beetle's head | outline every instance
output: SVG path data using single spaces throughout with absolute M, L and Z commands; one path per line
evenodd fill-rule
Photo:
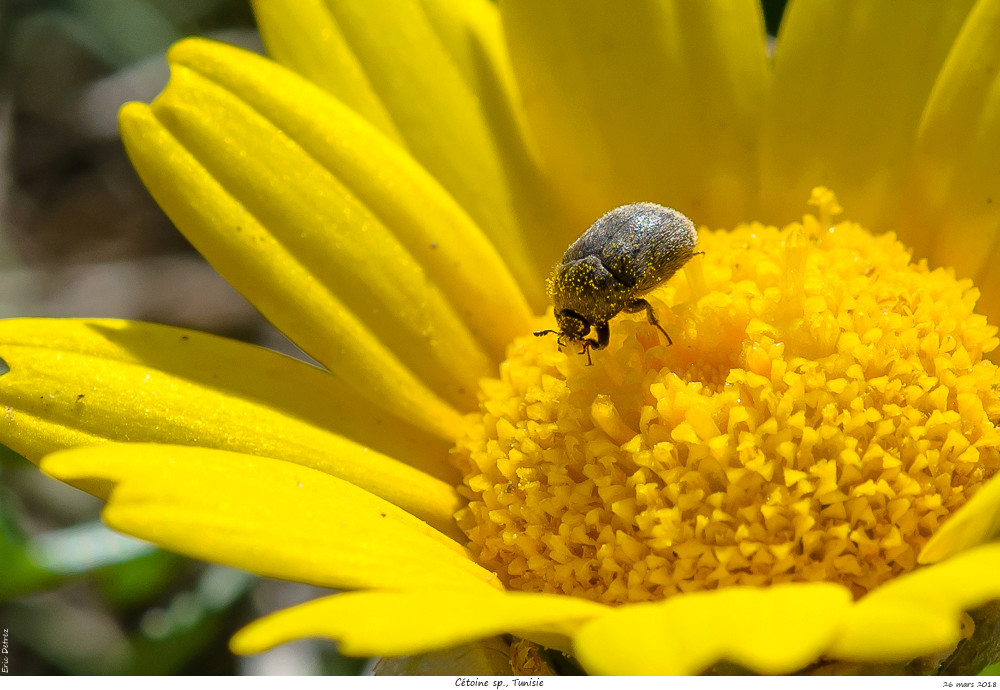
M 556 314 L 556 322 L 560 330 L 556 331 L 550 330 L 535 331 L 534 336 L 543 336 L 549 334 L 557 334 L 557 341 L 561 348 L 566 345 L 565 339 L 573 343 L 578 343 L 582 345 L 583 349 L 580 354 L 586 353 L 588 358 L 588 364 L 592 364 L 590 349 L 602 349 L 608 345 L 608 328 L 606 322 L 596 326 L 597 339 L 586 337 L 593 326 L 586 318 L 571 310 L 564 310 Z
M 586 340 L 585 337 L 591 328 L 590 322 L 580 315 L 570 310 L 564 310 L 555 315 L 557 325 L 559 330 L 551 330 L 535 331 L 533 335 L 542 336 L 549 334 L 553 334 L 557 335 L 557 339 L 560 346 L 565 346 L 567 343 L 563 340 L 571 342 L 581 342 Z
M 591 328 L 591 323 L 581 315 L 571 310 L 562 310 L 555 316 L 557 324 L 560 330 L 560 335 L 570 341 L 582 341 L 589 332 Z

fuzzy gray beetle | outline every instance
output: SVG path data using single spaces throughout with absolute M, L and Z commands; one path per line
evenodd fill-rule
M 590 363 L 590 349 L 600 350 L 608 345 L 610 334 L 608 321 L 622 311 L 633 313 L 644 309 L 651 324 L 657 327 L 672 345 L 672 340 L 660 325 L 650 305 L 642 296 L 670 278 L 693 257 L 698 234 L 693 223 L 681 213 L 654 203 L 640 202 L 618 207 L 601 217 L 568 248 L 548 281 L 548 293 L 552 297 L 558 330 L 535 331 L 534 336 L 556 334 L 560 345 L 564 345 L 563 339 L 582 345 Z M 587 337 L 592 328 L 596 337 Z

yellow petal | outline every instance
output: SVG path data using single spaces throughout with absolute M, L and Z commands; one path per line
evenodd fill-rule
M 719 661 L 728 660 L 760 673 L 775 674 L 792 672 L 817 659 L 834 639 L 851 604 L 851 594 L 843 587 L 826 583 L 777 585 L 766 588 L 732 587 L 709 592 L 679 595 L 658 603 L 626 605 L 586 625 L 573 641 L 577 657 L 590 673 L 618 675 L 684 675 L 702 672 Z
M 977 3 L 958 36 L 932 92 L 921 122 L 899 226 L 901 237 L 937 265 L 954 267 L 960 277 L 973 277 L 984 295 L 979 308 L 995 321 L 1000 314 L 1000 281 L 996 267 L 1000 243 L 997 238 L 1000 227 L 1000 169 L 996 164 L 1000 141 L 1000 43 L 997 39 L 997 28 L 1000 23 L 1000 1 L 984 0 Z
M 340 477 L 393 502 L 455 536 L 452 515 L 460 503 L 453 486 L 374 450 L 394 451 L 444 475 L 445 448 L 348 391 L 338 380 L 317 368 L 261 348 L 189 330 L 126 321 L 21 319 L 0 321 L 0 356 L 11 369 L 0 377 L 0 403 L 6 411 L 0 419 L 0 441 L 33 461 L 54 450 L 109 441 L 150 441 L 219 448 L 287 460 Z M 343 432 L 375 447 L 370 449 L 344 438 Z
M 960 640 L 960 613 L 1000 597 L 1000 580 L 995 576 L 1000 570 L 1000 544 L 989 544 L 967 551 L 940 563 L 920 569 L 895 579 L 871 592 L 859 601 L 845 620 L 845 629 L 830 651 L 835 657 L 859 661 L 903 660 L 951 649 Z
M 844 618 L 844 631 L 828 652 L 831 657 L 845 660 L 882 662 L 907 661 L 923 655 L 953 648 L 959 640 L 959 615 L 908 602 L 888 601 L 872 601 L 852 608 Z
M 548 304 L 543 291 L 544 279 L 566 248 L 561 235 L 552 229 L 570 228 L 573 238 L 585 229 L 574 224 L 567 210 L 540 169 L 537 149 L 527 135 L 529 128 L 508 52 L 498 9 L 495 0 L 419 0 L 435 32 L 480 103 L 496 147 L 496 152 L 514 203 L 517 227 L 513 229 L 528 253 L 534 270 L 539 271 L 525 289 L 536 311 L 542 311 Z
M 543 167 L 566 198 L 572 202 L 581 227 L 559 229 L 562 246 L 598 217 L 614 206 L 637 201 L 653 201 L 677 208 L 701 225 L 731 225 L 750 216 L 756 201 L 757 143 L 760 108 L 768 80 L 763 23 L 759 3 L 750 0 L 703 2 L 643 0 L 624 3 L 581 3 L 565 0 L 558 2 L 501 2 L 501 9 L 508 45 L 530 124 L 543 158 Z
M 223 86 L 177 63 L 170 82 L 149 112 L 159 125 L 227 191 L 218 204 L 235 202 L 264 227 L 269 244 L 252 235 L 249 227 L 214 227 L 214 232 L 243 237 L 243 244 L 253 246 L 255 263 L 227 275 L 244 294 L 270 292 L 267 296 L 284 304 L 303 301 L 303 289 L 317 283 L 341 300 L 407 365 L 453 402 L 467 403 L 475 399 L 468 388 L 492 366 L 443 294 L 420 265 L 369 210 L 277 123 Z M 340 335 L 331 327 L 305 333 L 301 324 L 284 316 L 284 311 L 266 315 L 294 341 L 322 341 Z M 311 133 L 300 130 L 291 133 L 301 140 L 335 133 L 328 126 Z M 280 281 L 268 274 L 287 267 L 306 274 L 295 282 L 287 272 Z M 336 357 L 322 357 L 305 348 L 331 369 L 341 366 Z M 167 151 L 140 151 L 162 160 Z M 284 88 L 281 80 L 270 80 L 271 89 Z M 190 238 L 197 245 L 206 239 L 197 234 Z M 292 80 L 298 79 L 286 71 L 275 69 Z M 174 204 L 160 204 L 170 213 Z M 218 256 L 202 251 L 210 260 Z
M 984 543 L 1000 534 L 1000 477 L 995 477 L 988 482 L 963 506 L 946 521 L 931 537 L 919 554 L 919 562 L 923 564 L 934 563 Z
M 918 602 L 959 612 L 978 606 L 1000 596 L 1000 580 L 994 576 L 1000 569 L 1000 544 L 992 543 L 966 551 L 940 563 L 925 567 L 899 577 L 874 590 L 861 600 L 859 604 L 869 601 L 901 601 Z
M 458 427 L 459 415 L 427 387 L 436 385 L 444 396 L 468 404 L 476 377 L 487 370 L 487 360 L 465 328 L 413 258 L 389 234 L 381 223 L 328 173 L 274 125 L 230 93 L 183 67 L 177 67 L 168 90 L 153 108 L 131 103 L 121 111 L 122 136 L 135 166 L 155 198 L 204 256 L 276 325 L 305 350 L 377 404 L 389 406 L 420 427 L 452 438 Z M 410 366 L 421 372 L 425 382 L 418 380 Z
M 572 633 L 584 622 L 609 610 L 602 605 L 576 598 L 555 595 L 478 591 L 456 592 L 431 590 L 398 592 L 357 592 L 327 597 L 276 613 L 254 622 L 239 632 L 230 643 L 237 654 L 258 653 L 289 641 L 309 637 L 326 637 L 339 641 L 339 651 L 349 655 L 368 656 L 394 656 L 427 652 L 502 633 L 513 632 L 526 638 L 542 637 L 553 647 L 566 650 Z
M 481 231 L 432 177 L 396 146 L 372 130 L 371 126 L 311 84 L 288 76 L 286 71 L 266 59 L 247 56 L 244 52 L 212 41 L 190 40 L 180 43 L 169 52 L 172 64 L 184 66 L 236 94 L 303 147 L 307 153 L 330 172 L 372 210 L 422 267 L 496 361 L 501 359 L 507 343 L 530 330 L 532 314 L 520 290 L 503 261 Z M 277 90 L 270 85 L 281 82 L 283 87 Z
M 402 143 L 400 134 L 365 73 L 364 67 L 346 44 L 339 28 L 322 0 L 297 0 L 293 3 L 253 0 L 253 9 L 267 53 L 275 59 L 331 93 L 395 142 Z
M 372 112 L 374 124 L 400 140 L 419 163 L 437 178 L 489 236 L 524 287 L 540 286 L 544 271 L 525 242 L 524 221 L 533 211 L 512 190 L 525 169 L 526 144 L 518 123 L 502 60 L 496 8 L 483 0 L 466 0 L 462 3 L 396 0 L 374 4 L 365 0 L 332 0 L 325 3 L 309 0 L 301 4 L 255 2 L 255 8 L 268 49 L 365 116 Z M 320 73 L 345 69 L 345 76 L 330 77 Z
M 891 229 L 895 224 L 895 204 L 905 172 L 905 165 L 926 99 L 938 72 L 973 0 L 935 3 L 909 3 L 903 12 L 894 0 L 872 0 L 857 3 L 791 2 L 782 23 L 775 52 L 773 93 L 765 118 L 762 175 L 765 210 L 763 221 L 785 222 L 798 217 L 811 188 L 819 183 L 831 187 L 852 218 L 874 228 Z
M 400 508 L 336 477 L 283 461 L 223 451 L 157 444 L 109 444 L 56 452 L 42 460 L 42 470 L 60 480 L 70 482 L 106 482 L 114 485 L 102 516 L 110 527 L 185 555 L 249 570 L 260 575 L 337 588 L 376 587 L 394 589 L 435 586 L 462 590 L 499 587 L 496 577 L 470 560 L 462 547 Z

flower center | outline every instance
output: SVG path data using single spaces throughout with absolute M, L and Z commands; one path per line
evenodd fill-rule
M 875 236 L 855 223 L 829 221 L 839 210 L 831 193 L 818 189 L 813 196 L 820 213 L 780 229 L 751 222 L 728 232 L 700 231 L 699 255 L 681 273 L 648 296 L 673 345 L 640 314 L 613 318 L 609 348 L 593 352 L 593 366 L 571 346 L 561 352 L 553 339 L 526 337 L 512 343 L 498 379 L 481 382 L 480 412 L 468 418 L 467 433 L 454 452 L 469 503 L 457 516 L 480 563 L 497 572 L 510 589 L 562 593 L 613 603 L 659 599 L 677 593 L 727 586 L 822 580 L 844 584 L 858 595 L 916 566 L 918 552 L 934 532 L 1000 465 L 1000 369 L 982 356 L 997 347 L 996 330 L 972 310 L 979 292 L 947 271 L 916 264 L 892 234 Z

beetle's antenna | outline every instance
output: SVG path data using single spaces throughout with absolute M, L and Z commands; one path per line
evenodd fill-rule
M 566 334 L 560 331 L 550 330 L 543 330 L 532 332 L 537 337 L 545 336 L 549 334 L 553 334 L 557 335 L 557 344 L 561 347 L 565 347 L 566 343 L 562 340 Z

